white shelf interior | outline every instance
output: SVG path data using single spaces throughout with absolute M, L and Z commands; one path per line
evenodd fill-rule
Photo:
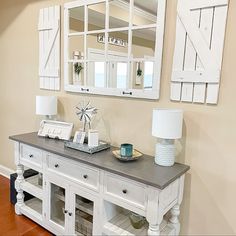
M 29 200 L 24 202 L 25 206 L 23 207 L 24 209 L 25 210 L 29 212 L 33 212 L 32 213 L 35 217 L 40 219 L 41 217 L 42 219 L 42 201 L 39 199 L 35 197 L 36 198 L 33 198 Z
M 34 196 L 42 200 L 43 196 L 43 192 L 42 185 L 39 184 L 39 175 L 35 175 L 33 176 L 25 179 L 25 180 L 22 184 L 21 182 L 21 186 L 24 191 L 29 193 Z
M 128 236 L 134 235 L 132 236 L 139 235 L 148 235 L 148 229 L 149 225 L 147 221 L 145 223 L 140 229 L 137 229 L 133 227 L 129 218 L 130 211 L 109 202 L 106 202 L 105 207 L 105 211 L 107 210 L 106 214 L 107 220 L 103 227 L 103 233 L 107 235 L 130 235 Z M 161 235 L 174 235 L 175 231 L 174 227 L 168 224 L 166 219 L 164 219 L 161 224 L 160 227 Z
M 105 233 L 109 235 L 147 235 L 148 226 L 147 222 L 141 229 L 136 229 L 132 226 L 128 216 L 130 214 L 126 212 L 127 213 L 120 213 L 115 216 L 109 221 L 104 225 L 104 233 Z

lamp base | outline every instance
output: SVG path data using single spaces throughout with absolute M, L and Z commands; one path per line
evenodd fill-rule
M 155 162 L 157 164 L 161 166 L 173 166 L 175 161 L 175 149 L 174 140 L 167 139 L 163 139 L 161 143 L 157 143 L 156 145 Z

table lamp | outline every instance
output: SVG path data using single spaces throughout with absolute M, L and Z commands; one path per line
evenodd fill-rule
M 158 138 L 160 138 L 160 143 L 159 141 L 156 145 L 155 158 L 155 163 L 161 166 L 170 166 L 174 165 L 175 159 L 175 149 L 174 140 L 182 137 L 183 110 L 173 109 L 154 109 L 153 111 L 152 130 L 152 135 Z
M 45 115 L 46 117 L 46 119 L 51 119 L 53 115 L 56 115 L 57 113 L 57 97 L 53 96 L 36 96 L 36 114 L 39 115 Z

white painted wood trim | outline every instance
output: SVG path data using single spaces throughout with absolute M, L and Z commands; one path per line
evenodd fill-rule
M 217 104 L 218 100 L 219 89 L 223 52 L 226 25 L 228 5 L 228 0 L 178 0 L 176 30 L 176 38 L 171 85 L 171 100 L 198 103 Z
M 117 96 L 134 98 L 157 99 L 159 98 L 159 93 L 161 74 L 162 57 L 163 51 L 164 30 L 165 22 L 166 0 L 158 0 L 158 4 L 157 23 L 148 25 L 138 26 L 132 26 L 132 14 L 130 14 L 129 26 L 117 29 L 109 29 L 109 0 L 79 0 L 73 2 L 64 4 L 64 87 L 65 91 L 71 92 L 75 92 L 93 94 L 113 96 Z M 153 90 L 131 89 L 125 89 L 121 90 L 113 88 L 102 88 L 88 87 L 86 84 L 86 79 L 84 86 L 73 85 L 69 79 L 69 67 L 68 63 L 73 63 L 68 56 L 68 38 L 73 36 L 82 35 L 86 36 L 88 32 L 87 26 L 85 27 L 85 32 L 73 33 L 69 33 L 69 22 L 68 24 L 69 15 L 68 10 L 72 8 L 81 6 L 85 6 L 85 26 L 86 26 L 87 12 L 87 6 L 91 4 L 102 3 L 102 2 L 106 3 L 106 10 L 105 29 L 99 32 L 105 34 L 105 62 L 107 66 L 105 72 L 107 77 L 107 68 L 109 60 L 108 55 L 108 36 L 109 32 L 124 30 L 124 29 L 129 31 L 128 40 L 128 55 L 127 59 L 128 65 L 128 75 L 131 75 L 132 73 L 131 67 L 133 62 L 138 59 L 133 59 L 133 55 L 131 53 L 131 48 L 132 30 L 137 29 L 143 29 L 151 27 L 156 27 L 156 47 L 154 59 L 155 63 L 154 68 L 155 68 L 153 78 Z M 86 57 L 86 39 L 84 45 L 84 54 L 85 58 L 79 62 L 84 63 L 84 79 L 88 74 L 86 73 L 87 63 L 88 61 Z M 135 7 L 133 7 L 133 0 L 129 1 L 131 3 L 129 11 L 131 12 L 135 11 Z
M 55 90 L 60 90 L 60 6 L 59 5 L 46 8 L 40 9 L 39 14 L 39 21 L 38 25 L 39 37 L 39 71 L 40 89 Z
M 15 173 L 17 171 L 13 171 L 15 170 L 9 168 L 2 165 L 0 165 L 0 175 L 1 175 L 9 179 L 11 174 Z

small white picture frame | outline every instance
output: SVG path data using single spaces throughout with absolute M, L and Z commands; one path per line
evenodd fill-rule
M 76 130 L 73 141 L 75 143 L 83 144 L 85 139 L 86 133 L 87 132 L 77 131 Z

